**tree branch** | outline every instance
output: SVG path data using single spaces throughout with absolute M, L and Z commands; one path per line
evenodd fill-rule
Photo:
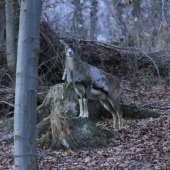
M 4 103 L 9 105 L 13 107 L 15 107 L 14 104 L 12 104 L 8 102 L 4 101 L 0 101 L 0 103 Z
M 153 106 L 149 104 L 141 105 L 140 106 L 128 104 L 123 104 L 122 102 L 123 105 L 132 107 L 136 107 L 141 108 L 148 107 L 152 108 L 159 109 L 163 110 L 170 109 L 170 106 L 163 106 L 165 107 L 157 106 Z

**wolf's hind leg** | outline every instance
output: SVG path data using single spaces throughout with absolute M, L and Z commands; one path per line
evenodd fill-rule
M 100 101 L 106 109 L 110 112 L 111 112 L 112 115 L 114 120 L 113 125 L 113 127 L 117 129 L 118 127 L 118 118 L 117 114 L 115 110 L 112 106 L 109 101 Z

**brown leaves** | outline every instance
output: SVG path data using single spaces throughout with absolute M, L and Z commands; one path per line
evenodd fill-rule
M 47 169 L 51 168 L 62 169 L 83 169 L 87 168 L 92 169 L 99 169 L 97 168 L 106 169 L 128 169 L 161 169 L 170 168 L 170 158 L 169 154 L 170 150 L 170 115 L 165 115 L 155 119 L 151 118 L 139 120 L 135 120 L 130 119 L 125 121 L 124 123 L 129 130 L 128 134 L 122 132 L 122 133 L 116 137 L 117 142 L 117 146 L 108 146 L 107 148 L 103 148 L 90 151 L 68 152 L 49 151 L 53 153 L 53 157 L 47 157 L 41 160 L 40 169 Z M 96 124 L 102 128 L 107 128 L 113 131 L 112 125 L 112 120 L 105 120 L 105 122 Z
M 165 80 L 162 80 L 162 84 L 161 86 L 156 84 L 156 85 L 152 83 L 154 79 L 150 78 L 152 77 L 146 78 L 147 76 L 142 75 L 142 73 L 140 73 L 137 78 L 139 78 L 135 82 L 133 77 L 131 80 L 123 81 L 122 86 L 124 89 L 128 89 L 125 91 L 123 91 L 122 96 L 122 100 L 124 100 L 126 99 L 132 103 L 134 103 L 138 106 L 145 105 L 147 104 L 153 106 L 157 106 L 157 108 L 155 107 L 154 111 L 160 112 L 158 111 L 165 112 L 170 112 L 170 109 L 164 110 L 159 110 L 160 107 L 165 107 L 169 106 L 170 100 L 169 95 L 170 97 L 170 87 L 166 84 Z M 147 82 L 144 82 L 145 79 L 147 79 Z
M 114 169 L 170 169 L 170 115 L 164 115 L 160 117 L 155 119 L 154 118 L 142 119 L 125 119 L 123 124 L 127 127 L 119 133 L 114 138 L 117 142 L 116 146 L 111 144 L 106 148 L 101 148 L 93 150 L 74 152 L 70 150 L 68 151 L 55 151 L 50 149 L 46 149 L 38 148 L 39 153 L 44 153 L 43 157 L 39 158 L 39 169 L 68 169 L 66 170 L 75 169 Z M 1 155 L 0 158 L 0 169 L 12 169 L 14 164 L 14 160 L 10 158 L 10 159 Z M 112 120 L 105 119 L 104 121 L 96 124 L 101 128 L 108 129 L 113 131 L 112 124 L 113 124 Z M 7 145 L 0 146 L 0 150 L 4 155 L 13 154 L 13 144 Z

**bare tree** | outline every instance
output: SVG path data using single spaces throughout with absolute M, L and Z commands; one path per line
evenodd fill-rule
M 6 2 L 5 8 L 6 22 L 6 41 L 7 57 L 7 61 L 8 67 L 11 71 L 13 73 L 15 72 L 17 57 L 17 51 L 18 35 L 19 17 L 19 7 L 18 0 L 5 0 Z
M 38 52 L 40 32 L 40 21 L 42 0 L 26 0 L 21 2 L 19 33 L 18 48 L 17 60 L 16 83 L 15 105 L 14 126 L 14 143 L 15 165 L 15 170 L 38 170 L 38 164 L 36 154 L 37 151 L 36 136 L 37 112 L 36 114 L 37 102 L 37 84 L 38 56 Z

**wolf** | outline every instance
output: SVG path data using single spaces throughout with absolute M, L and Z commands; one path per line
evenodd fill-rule
M 113 125 L 113 127 L 117 129 L 121 129 L 123 127 L 122 114 L 120 107 L 120 92 L 121 90 L 119 80 L 114 76 L 110 74 L 105 72 L 102 70 L 90 65 L 87 63 L 82 61 L 81 58 L 81 54 L 78 49 L 79 49 L 80 45 L 80 41 L 78 39 L 76 42 L 60 40 L 60 41 L 65 47 L 66 60 L 65 63 L 65 70 L 63 76 L 63 81 L 67 76 L 67 83 L 72 84 L 78 96 L 80 108 L 80 113 L 79 117 L 86 118 L 88 118 L 89 114 L 88 109 L 88 99 L 97 100 L 99 100 L 104 107 L 112 114 L 114 120 Z

